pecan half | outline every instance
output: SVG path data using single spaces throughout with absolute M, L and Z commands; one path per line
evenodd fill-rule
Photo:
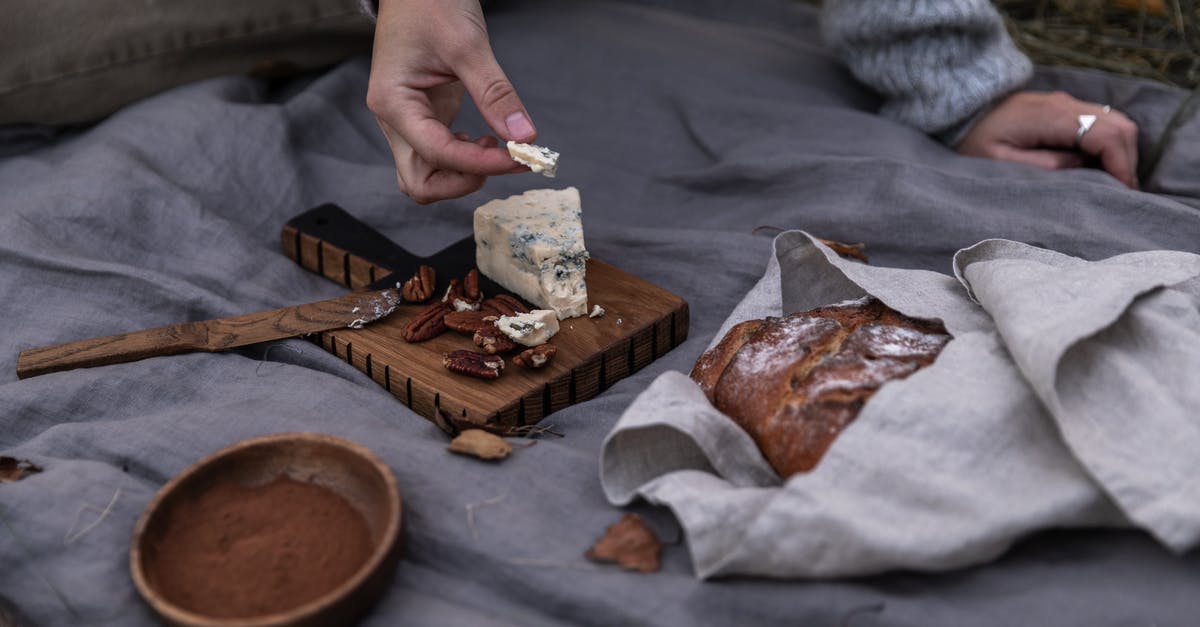
M 515 363 L 524 367 L 535 369 L 544 367 L 553 359 L 557 352 L 556 346 L 549 344 L 543 344 L 529 348 L 516 355 L 512 358 Z
M 492 323 L 488 326 L 483 326 L 476 330 L 473 337 L 473 343 L 487 354 L 494 354 L 507 352 L 516 348 L 516 343 Z
M 506 294 L 499 294 L 491 298 L 486 299 L 482 305 L 483 310 L 494 311 L 502 315 L 511 316 L 520 313 L 528 313 L 530 310 L 523 303 L 513 296 Z
M 444 355 L 443 360 L 444 367 L 450 371 L 468 376 L 485 379 L 495 379 L 499 377 L 504 367 L 504 361 L 499 355 L 489 355 L 467 350 L 456 350 Z
M 495 314 L 483 311 L 466 310 L 462 311 L 453 311 L 445 316 L 445 323 L 448 328 L 461 333 L 470 334 L 475 333 L 478 329 L 489 326 L 494 327 L 494 323 L 497 318 Z
M 402 336 L 405 341 L 412 343 L 426 341 L 443 333 L 446 329 L 444 320 L 447 314 L 452 311 L 449 306 L 441 302 L 437 302 L 432 304 L 409 321 L 402 331 Z
M 401 294 L 406 301 L 415 303 L 424 301 L 432 297 L 436 284 L 436 272 L 434 268 L 426 265 L 421 265 L 416 273 L 403 284 Z
M 457 311 L 477 311 L 481 309 L 482 296 L 478 285 L 479 277 L 477 269 L 472 269 L 461 282 L 456 279 L 452 281 L 443 297 L 443 301 L 449 304 Z
M 473 268 L 468 272 L 463 281 L 463 293 L 466 300 L 478 303 L 483 300 L 481 291 L 479 285 L 479 271 Z
M 494 297 L 499 301 L 506 303 L 517 313 L 529 313 L 530 309 L 521 301 L 515 297 L 509 294 L 499 294 Z

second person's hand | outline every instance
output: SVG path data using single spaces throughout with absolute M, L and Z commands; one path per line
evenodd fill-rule
M 1050 169 L 1081 167 L 1088 158 L 1097 160 L 1102 168 L 1126 186 L 1137 190 L 1138 126 L 1121 112 L 1098 104 L 1081 101 L 1063 92 L 1046 93 L 1025 91 L 1014 94 L 1003 100 L 977 122 L 957 147 L 960 154 L 1019 162 Z M 1095 116 L 1092 125 L 1084 131 L 1079 119 L 1080 115 Z
M 489 41 L 482 12 L 478 0 L 380 0 L 367 100 L 392 150 L 400 189 L 420 204 L 461 196 L 480 190 L 488 176 L 528 171 L 526 167 L 515 163 L 497 138 L 487 135 L 473 139 L 464 133 L 451 132 L 450 126 L 459 110 L 465 90 L 470 94 L 486 122 L 500 139 L 530 143 L 537 133 L 515 90 L 496 61 Z

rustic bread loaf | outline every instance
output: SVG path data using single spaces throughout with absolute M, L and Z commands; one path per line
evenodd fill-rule
M 950 338 L 941 324 L 907 317 L 869 297 L 781 317 L 745 321 L 731 328 L 722 341 L 700 357 L 691 374 L 714 405 L 747 431 L 776 471 L 783 477 L 812 469 L 843 428 L 855 419 L 864 404 L 885 382 L 902 379 L 932 362 Z

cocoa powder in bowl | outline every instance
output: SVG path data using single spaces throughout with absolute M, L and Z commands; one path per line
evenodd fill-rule
M 350 578 L 368 559 L 372 550 L 371 535 L 364 517 L 341 496 L 327 488 L 281 475 L 266 484 L 253 487 L 218 481 L 171 510 L 160 538 L 155 543 L 156 558 L 150 574 L 164 598 L 184 609 L 215 618 L 248 618 L 290 610 L 323 596 Z
M 134 529 L 130 552 L 130 571 L 137 590 L 164 623 L 184 627 L 214 627 L 238 624 L 247 627 L 338 627 L 356 622 L 385 593 L 403 549 L 403 503 L 394 472 L 369 449 L 350 441 L 320 433 L 278 433 L 243 440 L 203 457 L 170 479 L 148 503 Z

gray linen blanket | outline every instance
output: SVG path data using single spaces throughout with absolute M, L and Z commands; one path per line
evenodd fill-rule
M 1145 533 L 1104 529 L 1046 532 L 1025 538 L 987 564 L 934 575 L 904 571 L 869 578 L 798 581 L 739 578 L 699 582 L 672 516 L 661 508 L 636 503 L 667 542 L 661 573 L 637 575 L 589 563 L 581 554 L 624 511 L 607 503 L 597 472 L 602 440 L 634 398 L 665 370 L 687 371 L 737 303 L 763 274 L 772 238 L 753 229 L 770 225 L 868 245 L 874 265 L 946 272 L 953 252 L 990 237 L 1026 242 L 1092 261 L 1127 252 L 1161 249 L 1195 252 L 1200 231 L 1200 121 L 1185 123 L 1141 192 L 1128 191 L 1097 169 L 1052 173 L 1017 165 L 959 157 L 926 136 L 873 115 L 877 101 L 821 50 L 811 10 L 780 0 L 732 3 L 494 2 L 488 17 L 494 48 L 539 126 L 541 142 L 564 153 L 556 184 L 577 186 L 581 192 L 592 254 L 679 294 L 691 303 L 691 335 L 685 344 L 596 398 L 547 418 L 562 438 L 545 437 L 497 467 L 445 453 L 445 437 L 345 362 L 300 339 L 221 354 L 184 355 L 16 380 L 16 355 L 22 349 L 176 322 L 230 315 L 336 296 L 344 289 L 298 268 L 279 250 L 279 229 L 287 219 L 322 202 L 336 202 L 414 252 L 429 253 L 468 234 L 476 205 L 548 183 L 535 175 L 501 177 L 471 197 L 420 207 L 398 195 L 390 155 L 364 103 L 369 60 L 356 59 L 315 77 L 276 84 L 233 76 L 190 85 L 141 102 L 86 130 L 0 129 L 0 359 L 0 454 L 31 460 L 46 469 L 19 482 L 0 484 L 0 597 L 29 624 L 143 625 L 154 621 L 128 578 L 128 543 L 136 519 L 159 485 L 203 455 L 249 436 L 285 431 L 319 431 L 367 444 L 393 468 L 404 491 L 407 548 L 394 582 L 367 625 L 853 624 L 857 625 L 1186 624 L 1200 611 L 1197 555 L 1173 555 Z M 1160 86 L 1087 72 L 1040 72 L 1036 86 L 1118 106 L 1140 123 L 1148 151 L 1186 94 Z M 477 113 L 466 110 L 458 126 L 474 134 L 485 131 Z

